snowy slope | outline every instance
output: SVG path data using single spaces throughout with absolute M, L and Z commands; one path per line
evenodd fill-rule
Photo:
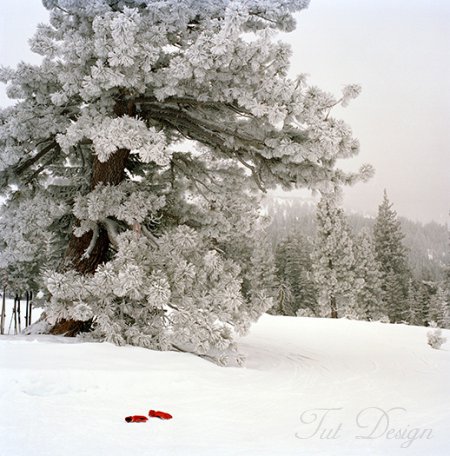
M 72 455 L 245 455 L 450 455 L 449 417 L 450 343 L 435 351 L 426 344 L 426 328 L 351 321 L 264 316 L 240 342 L 241 351 L 248 356 L 245 368 L 223 368 L 189 354 L 155 352 L 139 348 L 89 343 L 52 336 L 4 336 L 0 338 L 0 454 L 17 456 Z M 124 417 L 131 414 L 146 414 L 150 408 L 170 412 L 175 416 L 171 421 L 152 420 L 143 424 L 126 424 Z M 325 428 L 334 439 L 319 438 Z M 356 438 L 372 434 L 372 439 Z

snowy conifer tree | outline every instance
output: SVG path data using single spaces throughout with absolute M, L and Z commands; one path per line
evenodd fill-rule
M 325 194 L 318 203 L 317 210 L 317 234 L 313 256 L 314 275 L 318 290 L 323 316 L 330 316 L 337 319 L 339 315 L 344 316 L 353 312 L 353 293 L 355 284 L 353 244 L 343 210 L 338 207 L 336 194 Z
M 246 275 L 249 284 L 249 299 L 258 304 L 256 308 L 260 308 L 259 302 L 265 302 L 266 311 L 274 306 L 277 298 L 279 285 L 276 273 L 275 256 L 274 258 L 273 250 L 267 235 L 263 230 L 254 237 L 254 243 L 250 260 L 250 266 Z
M 347 174 L 335 168 L 336 160 L 357 154 L 358 144 L 347 125 L 329 115 L 333 105 L 346 104 L 360 92 L 358 86 L 347 86 L 339 99 L 307 84 L 304 77 L 287 78 L 290 50 L 286 44 L 272 40 L 274 30 L 290 32 L 296 25 L 292 14 L 305 8 L 309 0 L 217 0 L 168 0 L 160 3 L 152 0 L 43 0 L 50 14 L 50 24 L 39 25 L 30 47 L 44 58 L 40 65 L 19 64 L 17 69 L 1 69 L 0 79 L 7 84 L 7 93 L 17 104 L 0 111 L 0 186 L 8 201 L 2 214 L 1 239 L 5 246 L 1 261 L 3 267 L 32 258 L 41 263 L 35 238 L 50 239 L 52 266 L 44 275 L 49 295 L 47 318 L 54 324 L 53 332 L 73 334 L 89 327 L 99 338 L 157 348 L 176 348 L 204 353 L 232 349 L 234 333 L 241 333 L 266 309 L 266 302 L 259 306 L 243 297 L 241 268 L 233 244 L 237 237 L 252 237 L 258 223 L 257 192 L 277 186 L 318 188 L 351 183 L 371 172 L 367 166 L 357 174 Z M 31 209 L 41 215 L 32 228 L 15 226 Z
M 411 278 L 408 284 L 406 302 L 407 312 L 402 314 L 406 316 L 405 320 L 412 325 L 425 326 L 429 321 L 429 294 L 424 284 Z
M 367 229 L 363 229 L 357 237 L 354 248 L 355 258 L 355 276 L 357 283 L 355 297 L 355 305 L 358 312 L 362 318 L 369 320 L 376 320 L 381 318 L 385 315 L 383 307 L 380 273 L 378 263 L 375 257 L 375 250 L 371 234 Z
M 317 290 L 312 275 L 312 263 L 311 259 L 312 247 L 311 242 L 298 232 L 294 232 L 277 246 L 276 255 L 277 275 L 280 282 L 283 286 L 280 290 L 279 297 L 279 313 L 286 315 L 296 315 L 299 309 L 309 310 L 311 314 L 316 311 L 317 301 Z
M 392 208 L 392 204 L 389 201 L 385 190 L 382 204 L 379 206 L 376 221 L 374 228 L 374 237 L 376 258 L 380 266 L 384 304 L 391 322 L 399 322 L 405 320 L 408 306 L 407 302 L 409 278 L 409 274 L 406 257 L 406 250 L 402 243 L 403 235 L 400 223 L 395 212 Z
M 445 290 L 442 286 L 438 286 L 435 294 L 431 296 L 429 307 L 429 320 L 437 323 L 438 327 L 443 328 L 450 329 L 450 306 L 447 300 L 447 296 Z

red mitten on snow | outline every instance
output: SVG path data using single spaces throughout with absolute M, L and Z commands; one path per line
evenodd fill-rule
M 171 414 L 165 412 L 159 411 L 150 410 L 149 412 L 149 416 L 152 417 L 156 417 L 165 420 L 172 419 L 172 415 L 169 415 Z
M 148 418 L 145 416 L 135 415 L 133 416 L 129 416 L 125 418 L 125 421 L 129 423 L 130 422 L 134 422 L 139 423 L 148 421 Z

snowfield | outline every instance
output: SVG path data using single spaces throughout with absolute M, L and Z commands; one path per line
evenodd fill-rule
M 48 336 L 0 336 L 0 453 L 7 456 L 136 455 L 225 455 L 229 456 L 268 455 L 424 455 L 437 456 L 450 454 L 450 412 L 449 408 L 450 356 L 448 341 L 439 351 L 427 346 L 426 334 L 429 328 L 341 320 L 279 317 L 265 315 L 252 329 L 250 334 L 240 340 L 240 350 L 248 357 L 244 368 L 220 367 L 193 355 L 170 352 L 158 352 L 132 347 L 119 347 L 104 343 L 84 343 L 76 339 Z M 124 417 L 134 414 L 147 414 L 149 409 L 166 411 L 174 416 L 173 420 L 165 421 L 152 418 L 146 423 L 125 423 Z M 449 340 L 450 331 L 442 331 Z

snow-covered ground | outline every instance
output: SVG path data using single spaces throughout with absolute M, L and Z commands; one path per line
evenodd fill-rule
M 427 328 L 352 321 L 264 316 L 239 343 L 241 351 L 247 356 L 246 367 L 219 367 L 193 355 L 169 352 L 158 352 L 132 347 L 118 347 L 105 343 L 83 343 L 75 339 L 47 336 L 0 336 L 0 454 L 9 456 L 158 455 L 292 456 L 297 455 L 424 455 L 437 456 L 450 454 L 450 412 L 449 408 L 450 354 L 448 341 L 440 350 L 431 349 L 426 342 Z M 172 413 L 175 419 L 168 421 L 154 419 L 142 424 L 127 424 L 123 417 L 133 414 L 146 414 L 150 408 Z M 449 331 L 443 333 L 450 339 Z

